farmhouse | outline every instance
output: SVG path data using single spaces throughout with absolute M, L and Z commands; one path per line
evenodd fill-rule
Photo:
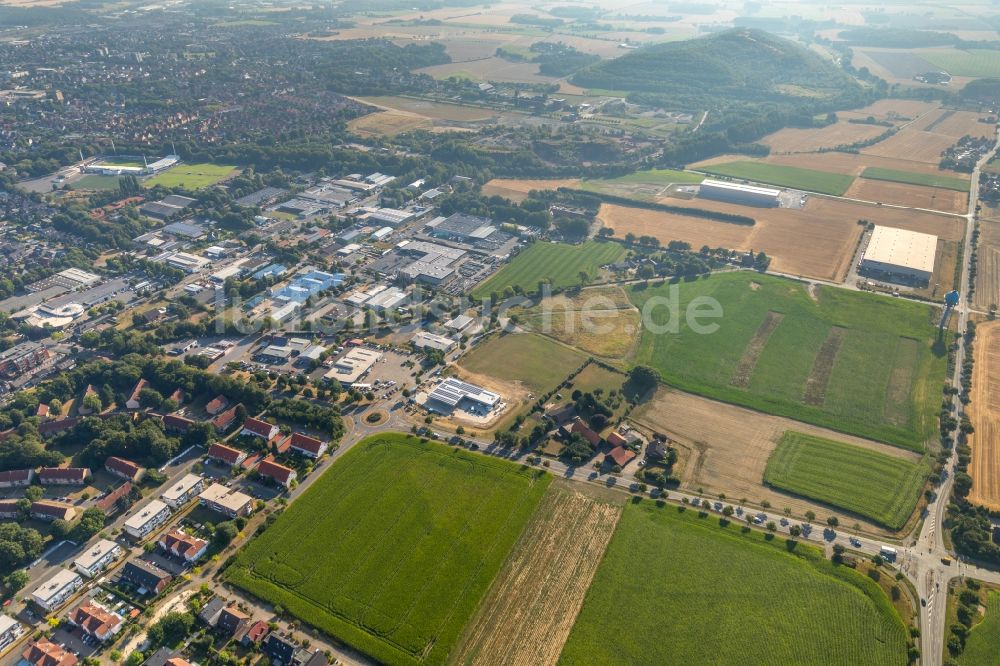
M 199 496 L 200 503 L 204 506 L 232 518 L 249 515 L 253 506 L 253 497 L 218 483 L 211 483 Z
M 84 553 L 75 559 L 73 563 L 77 571 L 88 578 L 92 578 L 108 567 L 116 558 L 121 551 L 120 545 L 108 539 L 101 539 Z
M 289 468 L 269 460 L 264 460 L 257 466 L 257 472 L 262 476 L 270 479 L 278 483 L 286 488 L 290 487 L 297 475 L 295 471 Z
M 112 456 L 107 459 L 105 463 L 105 467 L 108 472 L 114 475 L 132 482 L 138 481 L 144 473 L 144 469 L 136 463 L 119 457 Z
M 861 271 L 865 274 L 891 281 L 901 281 L 928 284 L 933 274 L 938 236 L 912 231 L 882 226 L 875 226 L 861 262 Z
M 327 450 L 328 444 L 316 438 L 310 437 L 298 432 L 294 432 L 291 437 L 290 448 L 308 457 L 319 458 Z
M 774 207 L 779 205 L 780 189 L 769 188 L 737 183 L 706 179 L 701 184 L 699 190 L 699 196 L 703 198 L 732 203 L 763 207 Z
M 247 453 L 241 450 L 219 443 L 213 443 L 210 447 L 207 455 L 211 459 L 218 460 L 232 466 L 241 464 L 247 457 Z
M 201 491 L 204 486 L 204 481 L 203 477 L 193 474 L 186 474 L 185 476 L 162 493 L 159 497 L 172 509 L 176 509 L 182 506 L 192 499 Z
M 84 601 L 67 615 L 67 619 L 71 624 L 80 628 L 83 633 L 99 641 L 104 642 L 116 635 L 123 626 L 122 618 L 94 601 L 89 599 Z
M 124 529 L 126 533 L 137 539 L 144 537 L 166 522 L 172 513 L 170 507 L 162 501 L 154 499 L 129 517 L 124 524 Z
M 64 603 L 83 583 L 81 576 L 67 569 L 60 569 L 32 592 L 31 600 L 46 611 L 54 610 Z
M 437 385 L 429 395 L 427 401 L 428 409 L 432 409 L 439 405 L 448 410 L 460 408 L 473 413 L 487 413 L 496 407 L 501 399 L 500 395 L 473 384 L 463 382 L 450 376 Z

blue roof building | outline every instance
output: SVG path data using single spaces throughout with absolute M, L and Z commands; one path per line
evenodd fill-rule
M 258 280 L 268 277 L 277 277 L 285 274 L 288 270 L 286 266 L 279 264 L 271 264 L 252 274 L 253 279 Z
M 317 270 L 312 270 L 304 274 L 297 276 L 287 285 L 273 293 L 273 298 L 289 302 L 303 303 L 311 296 L 321 291 L 340 286 L 344 282 L 345 275 L 341 273 L 333 274 Z

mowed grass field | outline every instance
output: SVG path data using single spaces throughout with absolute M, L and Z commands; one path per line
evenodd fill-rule
M 260 536 L 251 541 L 226 572 L 226 580 L 271 603 L 280 605 L 295 617 L 386 664 L 443 664 L 551 481 L 549 475 L 504 461 L 397 434 L 380 434 L 361 441 L 326 472 Z
M 902 620 L 878 585 L 850 568 L 833 565 L 815 548 L 798 542 L 790 553 L 781 538 L 768 542 L 758 530 L 742 533 L 736 523 L 721 528 L 716 517 L 698 518 L 694 512 L 644 503 L 627 505 L 561 656 L 561 664 L 677 665 L 718 664 L 757 666 L 795 664 L 799 665 L 860 664 L 871 666 L 906 664 L 906 632 Z
M 636 284 L 628 291 L 636 306 L 649 311 L 634 362 L 659 368 L 665 382 L 686 391 L 918 451 L 936 434 L 938 405 L 946 367 L 946 343 L 937 338 L 935 311 L 927 305 L 834 288 L 816 287 L 814 300 L 801 282 L 749 272 L 732 272 L 678 285 L 677 326 L 659 334 L 645 327 L 668 325 L 673 308 L 651 298 L 669 298 L 673 284 L 647 288 Z M 700 320 L 704 324 L 718 324 L 716 332 L 699 334 L 687 324 L 685 313 L 689 303 L 702 297 L 715 300 L 724 312 L 720 318 Z
M 980 49 L 961 50 L 957 49 L 945 49 L 941 50 L 925 50 L 919 52 L 920 57 L 924 58 L 953 76 L 970 77 L 975 78 L 1000 76 L 1000 51 L 996 50 Z
M 577 245 L 539 241 L 526 248 L 508 264 L 475 288 L 471 294 L 474 299 L 484 298 L 494 293 L 501 295 L 507 287 L 517 288 L 529 294 L 537 291 L 539 282 L 551 280 L 553 287 L 565 287 L 580 284 L 580 272 L 585 270 L 592 280 L 596 275 L 600 266 L 615 262 L 625 254 L 625 250 L 619 243 L 590 241 Z
M 181 164 L 150 178 L 142 183 L 147 187 L 153 187 L 159 185 L 166 187 L 181 187 L 191 190 L 199 189 L 210 186 L 227 178 L 238 169 L 234 166 L 217 165 L 208 163 L 199 163 L 197 164 Z
M 861 178 L 940 188 L 961 191 L 968 191 L 970 186 L 970 179 L 931 174 L 910 172 L 876 167 L 868 167 L 861 174 Z
M 535 334 L 507 334 L 492 339 L 477 346 L 461 359 L 461 366 L 470 372 L 486 375 L 505 381 L 520 381 L 529 389 L 537 393 L 545 393 L 559 384 L 573 371 L 580 367 L 587 357 L 545 337 Z
M 963 652 L 954 660 L 962 666 L 985 666 L 996 663 L 998 654 L 1000 654 L 1000 592 L 993 591 L 988 594 L 984 615 L 978 623 L 974 625 L 969 634 Z
M 822 193 L 838 196 L 843 195 L 855 180 L 849 175 L 781 165 L 749 161 L 736 161 L 726 163 L 707 165 L 699 168 L 707 173 L 772 185 Z
M 791 431 L 785 433 L 768 460 L 764 475 L 765 484 L 864 516 L 895 530 L 903 527 L 914 510 L 929 469 L 924 465 L 845 443 Z

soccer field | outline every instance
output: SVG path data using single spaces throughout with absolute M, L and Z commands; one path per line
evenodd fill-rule
M 650 305 L 634 363 L 657 367 L 665 382 L 687 391 L 919 451 L 937 432 L 937 411 L 946 369 L 946 342 L 937 336 L 934 311 L 927 305 L 836 288 L 816 287 L 814 298 L 796 281 L 743 271 L 718 274 L 694 282 L 645 288 L 635 284 L 629 294 L 640 310 Z M 720 318 L 702 320 L 719 326 L 715 333 L 699 334 L 688 325 L 684 314 L 689 303 L 699 296 L 715 300 L 724 312 Z M 672 288 L 678 288 L 679 315 L 676 331 L 654 332 L 646 324 L 665 325 L 671 320 L 671 308 L 650 300 L 655 297 L 669 298 Z
M 382 434 L 361 441 L 332 466 L 261 535 L 252 540 L 225 574 L 228 581 L 286 610 L 296 617 L 385 664 L 443 664 L 552 479 L 544 472 L 400 434 Z
M 201 163 L 197 164 L 182 164 L 169 169 L 148 179 L 142 184 L 146 187 L 152 187 L 159 185 L 166 187 L 182 187 L 189 190 L 195 190 L 210 186 L 230 176 L 238 169 L 234 166 L 217 165 L 208 163 Z
M 721 527 L 717 516 L 698 517 L 694 511 L 668 505 L 661 508 L 645 503 L 627 505 L 561 656 L 560 664 L 672 665 L 731 664 L 761 666 L 855 664 L 870 666 L 906 664 L 907 639 L 904 624 L 882 590 L 873 581 L 849 568 L 832 564 L 815 548 L 798 542 L 790 553 L 783 538 L 767 541 L 760 531 L 742 532 L 737 524 Z
M 626 253 L 620 243 L 589 241 L 581 245 L 571 245 L 559 243 L 537 242 L 525 249 L 507 265 L 474 289 L 471 298 L 480 299 L 495 293 L 501 296 L 507 287 L 517 287 L 528 294 L 537 291 L 539 282 L 549 280 L 554 287 L 566 287 L 580 284 L 580 271 L 586 272 L 591 280 L 595 277 L 600 266 L 615 262 Z
M 768 485 L 868 517 L 892 529 L 901 529 L 914 510 L 929 469 L 926 465 L 848 444 L 795 432 L 786 432 L 768 461 L 763 479 Z

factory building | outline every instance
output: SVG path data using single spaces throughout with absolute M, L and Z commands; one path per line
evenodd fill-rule
M 775 207 L 779 205 L 780 189 L 769 188 L 707 179 L 701 183 L 698 195 L 702 198 L 744 205 L 763 207 Z
M 920 284 L 928 284 L 933 274 L 938 236 L 912 231 L 882 226 L 875 226 L 863 256 L 860 269 L 863 274 L 889 281 Z

